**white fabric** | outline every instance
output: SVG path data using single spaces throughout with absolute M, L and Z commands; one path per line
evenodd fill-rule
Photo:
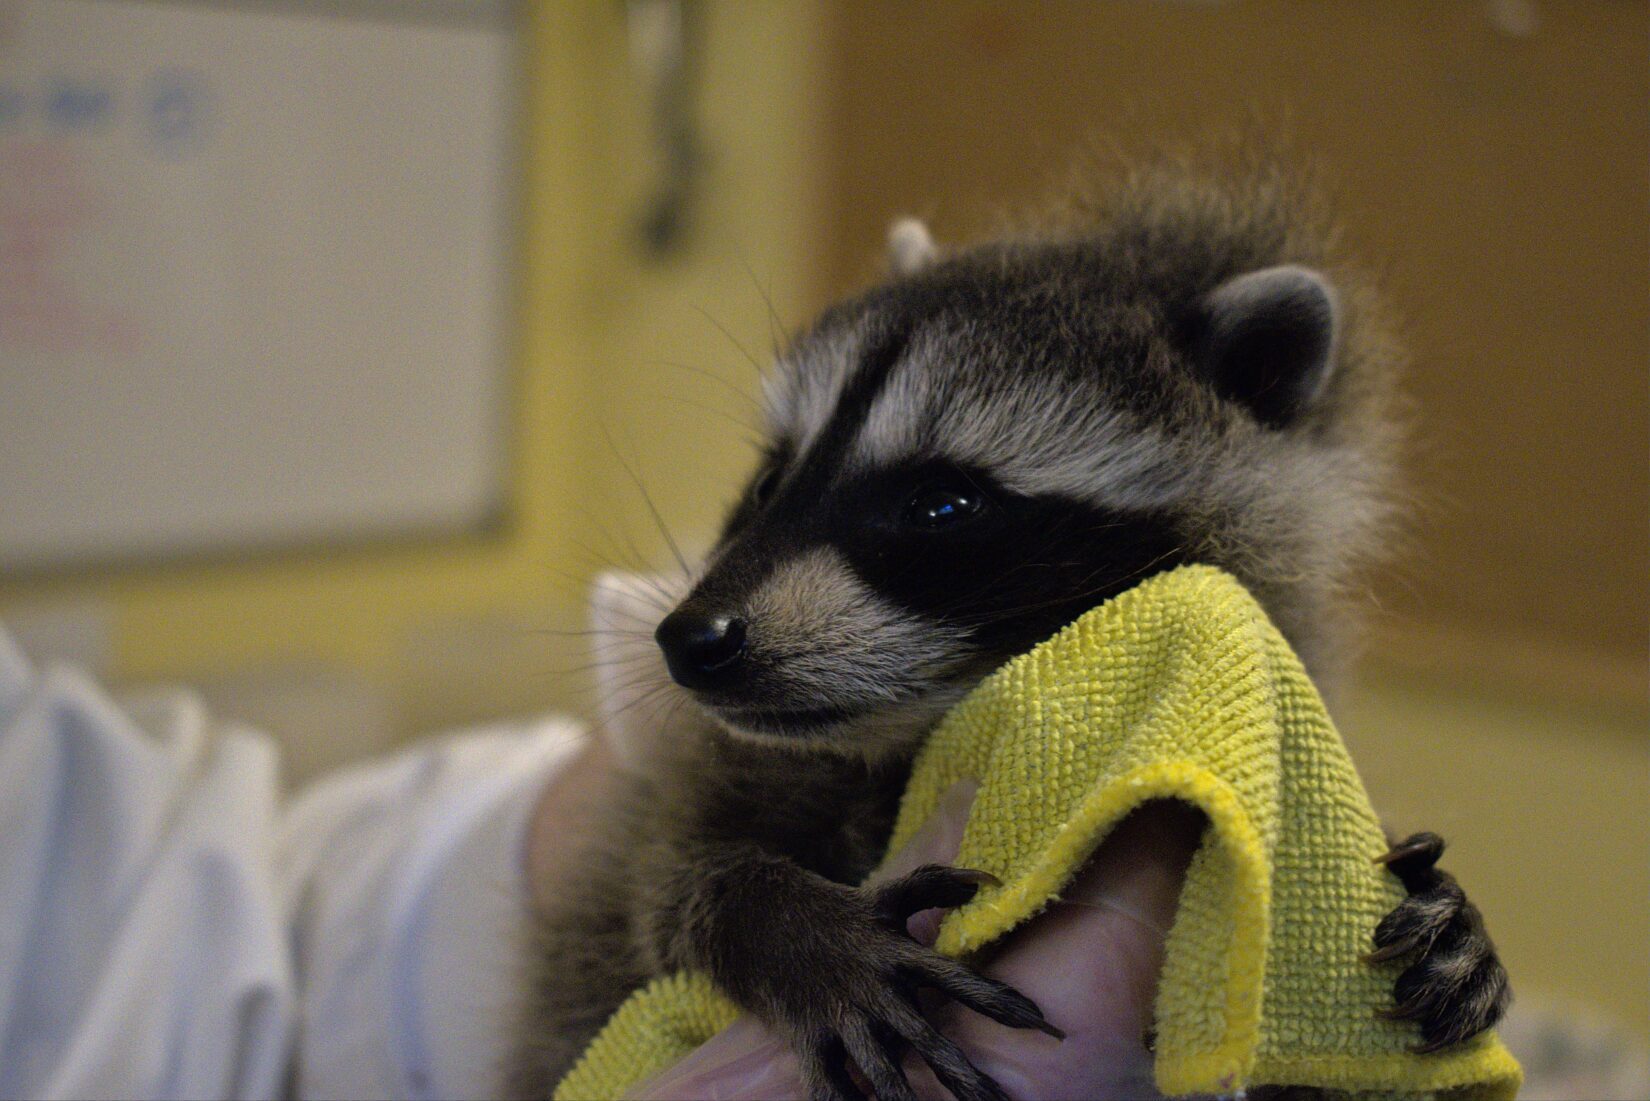
M 35 671 L 0 629 L 0 1098 L 474 1097 L 492 1093 L 508 1023 L 526 905 L 521 846 L 533 799 L 581 739 L 577 725 L 555 719 L 446 738 L 325 780 L 284 808 L 279 802 L 275 753 L 268 739 L 254 731 L 212 724 L 194 697 L 176 692 L 125 712 L 84 676 L 62 667 Z

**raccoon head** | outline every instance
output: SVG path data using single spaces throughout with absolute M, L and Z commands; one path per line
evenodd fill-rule
M 1326 602 L 1377 518 L 1379 450 L 1366 430 L 1370 389 L 1347 376 L 1364 367 L 1335 283 L 1282 248 L 1259 247 L 1253 233 L 1158 216 L 1149 229 L 1127 219 L 1079 236 L 989 244 L 940 259 L 907 225 L 895 233 L 896 277 L 827 313 L 785 353 L 770 383 L 766 451 L 691 591 L 655 632 L 672 677 L 734 735 L 871 754 L 908 747 L 987 672 L 1154 572 L 1196 560 L 1225 567 L 1249 584 L 1310 664 L 1325 663 L 1334 617 Z

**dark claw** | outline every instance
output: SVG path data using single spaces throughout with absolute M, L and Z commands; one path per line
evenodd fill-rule
M 847 1052 L 842 1040 L 833 1034 L 826 1034 L 803 1047 L 800 1053 L 802 1079 L 811 1101 L 865 1101 L 864 1095 L 849 1073 L 847 1067 Z
M 855 1017 L 844 1024 L 842 1037 L 848 1052 L 870 1083 L 878 1101 L 916 1101 L 916 1096 L 899 1065 L 899 1051 L 890 1038 L 879 1034 L 871 1023 L 860 1017 Z
M 977 1013 L 1012 1028 L 1035 1029 L 1063 1041 L 1066 1034 L 1047 1020 L 1036 1004 L 1011 986 L 978 974 L 956 961 L 937 956 L 926 958 L 915 970 L 920 983 L 940 990 L 953 1000 Z
M 1375 863 L 1388 866 L 1412 894 L 1431 886 L 1437 874 L 1432 870 L 1445 849 L 1445 842 L 1436 834 L 1424 832 L 1415 834 L 1396 844 L 1384 854 L 1376 858 Z
M 1000 880 L 988 872 L 930 864 L 919 867 L 912 872 L 877 889 L 875 900 L 876 911 L 883 920 L 902 929 L 910 916 L 923 910 L 935 908 L 954 908 L 970 901 L 982 886 L 1000 886 Z
M 1457 920 L 1466 901 L 1464 894 L 1456 883 L 1440 874 L 1440 883 L 1425 894 L 1412 894 L 1380 922 L 1374 934 L 1375 950 L 1364 957 L 1367 962 L 1376 963 L 1383 962 L 1418 951 L 1428 951 L 1447 928 Z
M 1493 1026 L 1503 1016 L 1511 996 L 1507 976 L 1497 958 L 1478 911 L 1451 876 L 1434 866 L 1445 845 L 1440 837 L 1429 833 L 1411 836 L 1380 858 L 1404 883 L 1410 895 L 1378 925 L 1374 935 L 1375 950 L 1364 958 L 1374 964 L 1411 956 L 1416 957 L 1395 982 L 1395 1006 L 1378 1012 L 1385 1018 L 1416 1022 L 1423 1041 L 1412 1050 L 1427 1054 L 1463 1042 Z
M 770 997 L 799 1049 L 804 1086 L 815 1101 L 852 1101 L 871 1089 L 880 1101 L 917 1101 L 901 1067 L 908 1049 L 927 1064 L 936 1079 L 959 1101 L 1010 1101 L 1000 1086 L 973 1066 L 960 1048 L 933 1029 L 923 1016 L 917 997 L 919 986 L 937 989 L 964 1007 L 1011 1027 L 1037 1029 L 1062 1040 L 1065 1034 L 1047 1022 L 1034 1002 L 1004 983 L 978 975 L 959 962 L 945 958 L 912 938 L 906 927 L 910 915 L 926 909 L 958 907 L 975 897 L 982 886 L 1000 884 L 989 872 L 927 864 L 897 880 L 876 887 L 840 889 L 850 905 L 844 909 L 820 908 L 843 922 L 803 930 L 816 936 L 814 951 L 827 962 L 820 976 L 788 974 Z
M 914 1010 L 907 1006 L 892 1007 L 888 1016 L 894 1028 L 928 1065 L 937 1079 L 959 1101 L 1012 1101 L 1000 1085 L 974 1067 L 960 1047 L 940 1034 Z
M 1463 1042 L 1494 1025 L 1503 1015 L 1511 996 L 1506 974 L 1496 957 L 1488 938 L 1462 924 L 1448 930 L 1427 954 L 1404 971 L 1394 988 L 1399 1004 L 1387 1015 L 1417 1022 L 1423 1041 L 1413 1049 L 1426 1054 Z

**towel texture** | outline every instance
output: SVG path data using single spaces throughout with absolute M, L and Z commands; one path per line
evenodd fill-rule
M 1402 1096 L 1456 1089 L 1461 1097 L 1512 1098 L 1522 1078 L 1517 1064 L 1492 1033 L 1438 1055 L 1412 1055 L 1413 1026 L 1377 1018 L 1376 1009 L 1391 1004 L 1395 967 L 1361 963 L 1376 923 L 1404 897 L 1397 879 L 1372 861 L 1387 847 L 1368 798 L 1320 699 L 1294 654 L 1251 596 L 1230 576 L 1208 567 L 1186 567 L 1156 577 L 1108 602 L 992 675 L 944 719 L 917 759 L 889 846 L 895 852 L 934 811 L 942 792 L 965 777 L 980 783 L 956 863 L 992 872 L 1003 881 L 945 919 L 937 948 L 965 956 L 1034 916 L 1064 887 L 1117 822 L 1143 801 L 1174 797 L 1200 806 L 1211 823 L 1189 869 L 1167 945 L 1157 1004 L 1156 1078 L 1164 1093 L 1232 1094 L 1254 1083 L 1291 1083 Z M 702 975 L 682 974 L 652 983 L 623 1006 L 556 1091 L 564 1099 L 614 1097 L 663 1069 L 730 1023 L 738 1013 Z

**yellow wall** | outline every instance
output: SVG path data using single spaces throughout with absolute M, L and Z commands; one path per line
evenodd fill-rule
M 796 323 L 812 212 L 803 135 L 817 12 L 808 4 L 709 7 L 700 115 L 709 153 L 695 230 L 684 253 L 666 262 L 647 261 L 635 243 L 634 220 L 654 167 L 645 153 L 644 102 L 627 56 L 623 4 L 535 3 L 528 14 L 521 270 L 509 514 L 501 529 L 484 536 L 0 582 L 0 610 L 90 604 L 107 614 L 112 630 L 109 676 L 119 681 L 208 681 L 266 665 L 332 666 L 387 692 L 403 730 L 568 701 L 569 683 L 556 672 L 577 663 L 577 645 L 553 634 L 581 623 L 584 583 L 600 562 L 628 557 L 620 532 L 628 530 L 643 556 L 656 560 L 659 547 L 639 495 L 614 461 L 609 436 L 637 469 L 684 540 L 704 542 L 717 504 L 704 486 L 728 487 L 747 454 L 745 443 L 716 417 L 678 399 L 735 412 L 739 404 L 713 377 L 655 366 L 661 360 L 684 362 L 754 393 L 750 369 L 697 306 L 758 353 L 768 345 L 767 293 L 788 322 Z

